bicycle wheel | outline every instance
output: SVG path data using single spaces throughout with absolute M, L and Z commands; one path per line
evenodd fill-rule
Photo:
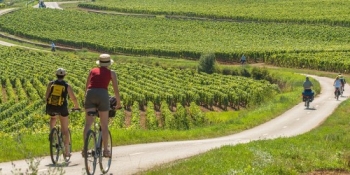
M 86 138 L 84 142 L 84 147 L 83 154 L 85 165 L 86 173 L 89 175 L 91 175 L 95 173 L 96 165 L 97 161 L 96 148 L 95 149 L 96 143 L 96 136 L 94 132 L 95 131 L 89 130 L 87 134 Z
M 60 148 L 59 137 L 58 130 L 55 128 L 53 128 L 50 133 L 50 137 L 49 135 L 50 141 L 50 153 L 51 159 L 53 164 L 56 164 L 58 161 L 60 153 Z
M 108 172 L 110 168 L 111 164 L 112 158 L 111 156 L 109 157 L 104 157 L 103 152 L 100 153 L 102 154 L 99 155 L 100 167 L 101 172 L 104 174 Z M 107 147 L 110 152 L 110 156 L 111 154 L 112 156 L 112 139 L 110 131 L 108 130 L 109 135 L 108 138 L 108 145 Z M 102 142 L 103 144 L 102 138 L 101 141 L 99 144 L 99 145 L 101 149 L 102 150 L 104 148 Z M 102 134 L 101 132 L 100 134 Z M 103 150 L 104 151 L 106 150 Z
M 336 98 L 338 101 L 339 99 L 340 93 L 340 89 L 339 91 L 338 89 L 336 95 L 337 93 Z
M 62 145 L 64 149 L 63 153 L 64 155 L 66 151 L 70 152 L 68 153 L 71 154 L 72 146 L 72 139 L 70 130 L 68 128 L 69 138 L 70 138 L 69 141 L 69 150 L 65 150 L 64 143 L 61 143 L 64 145 Z M 63 155 L 65 162 L 68 162 L 70 160 L 71 156 L 66 157 L 66 156 Z M 64 139 L 63 136 L 62 138 Z

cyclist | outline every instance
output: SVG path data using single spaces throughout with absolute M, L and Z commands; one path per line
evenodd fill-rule
M 339 76 L 337 76 L 333 84 L 333 85 L 335 88 L 334 95 L 335 93 L 335 99 L 336 97 L 336 93 L 338 89 L 339 91 L 342 85 L 341 81 Z
M 342 74 L 340 74 L 338 75 L 341 82 L 341 86 L 343 91 L 345 91 L 344 87 L 346 83 L 346 81 Z
M 112 81 L 112 85 L 114 92 L 115 97 L 117 101 L 116 109 L 121 108 L 119 90 L 118 86 L 118 82 L 116 73 L 108 68 L 113 62 L 109 54 L 101 54 L 96 62 L 99 66 L 95 68 L 91 69 L 87 79 L 85 92 L 85 101 L 84 108 L 85 106 L 86 119 L 83 136 L 84 140 L 88 131 L 91 127 L 91 126 L 94 121 L 94 117 L 88 116 L 88 112 L 97 110 L 100 118 L 101 128 L 102 132 L 103 148 L 104 148 L 103 155 L 105 157 L 111 157 L 111 153 L 108 149 L 108 130 L 109 114 L 110 106 L 108 90 L 108 86 L 111 80 Z
M 53 81 L 50 81 L 47 87 L 46 94 L 45 93 L 46 105 L 46 114 L 50 115 L 50 132 L 55 126 L 57 118 L 55 114 L 59 114 L 59 118 L 62 130 L 62 132 L 64 139 L 65 150 L 69 150 L 69 139 L 70 141 L 68 129 L 69 122 L 68 118 L 69 114 L 68 110 L 67 95 L 69 95 L 70 99 L 73 101 L 74 105 L 74 109 L 80 109 L 78 104 L 77 99 L 73 91 L 71 86 L 66 82 L 65 83 L 64 78 L 66 75 L 66 70 L 62 68 L 58 68 L 56 71 L 56 75 L 57 79 Z M 53 92 L 53 85 L 61 85 L 65 87 L 61 95 L 63 100 L 62 99 L 62 104 L 57 104 L 50 103 L 51 99 L 50 99 Z M 65 156 L 68 157 L 70 156 L 70 151 L 66 151 Z
M 303 84 L 304 90 L 303 95 L 311 96 L 312 97 L 312 101 L 314 97 L 314 93 L 311 88 L 312 88 L 313 84 L 312 83 L 309 79 L 309 77 L 306 77 L 306 79 Z

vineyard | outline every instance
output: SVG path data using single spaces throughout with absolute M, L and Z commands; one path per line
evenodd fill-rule
M 183 70 L 172 68 L 155 67 L 136 63 L 113 64 L 111 68 L 116 70 L 120 83 L 119 87 L 124 110 L 118 112 L 119 121 L 115 122 L 116 127 L 125 127 L 125 111 L 131 111 L 132 119 L 130 126 L 140 128 L 140 111 L 146 111 L 147 118 L 145 122 L 149 129 L 161 127 L 171 129 L 188 129 L 192 126 L 204 125 L 204 115 L 200 109 L 202 107 L 211 110 L 215 107 L 223 110 L 240 108 L 262 103 L 279 92 L 279 87 L 267 81 L 229 75 L 199 73 L 194 70 Z M 0 132 L 6 133 L 16 130 L 26 130 L 26 128 L 40 128 L 46 124 L 47 118 L 44 113 L 45 105 L 44 96 L 48 82 L 55 79 L 54 71 L 59 67 L 65 68 L 68 73 L 65 79 L 72 86 L 82 106 L 86 79 L 89 70 L 95 65 L 94 60 L 82 59 L 72 55 L 47 53 L 15 48 L 6 48 L 0 47 L 1 82 L 0 105 Z M 174 117 L 185 119 L 185 127 L 183 122 L 174 126 Z M 76 122 L 83 122 L 83 117 L 75 117 Z
M 166 15 L 170 17 L 174 15 L 182 15 L 192 17 L 202 17 L 218 19 L 228 19 L 242 21 L 252 21 L 300 23 L 336 25 L 343 26 L 350 26 L 350 19 L 348 7 L 350 6 L 350 2 L 346 0 L 326 0 L 322 1 L 314 0 L 272 0 L 268 1 L 256 0 L 253 1 L 249 0 L 245 1 L 233 0 L 181 0 L 173 1 L 159 0 L 149 1 L 131 0 L 126 3 L 122 0 L 105 0 L 87 3 L 89 2 L 80 3 L 78 7 L 100 10 L 105 10 L 129 13 L 136 13 L 162 15 Z
M 84 48 L 112 53 L 121 53 L 146 56 L 153 55 L 172 57 L 180 57 L 194 59 L 198 59 L 203 52 L 210 52 L 215 53 L 217 59 L 223 61 L 236 62 L 240 57 L 242 53 L 253 59 L 262 60 L 269 57 L 273 54 L 288 53 L 309 53 L 329 51 L 340 51 L 347 52 L 350 48 L 349 42 L 350 34 L 350 27 L 336 27 L 321 25 L 293 24 L 279 23 L 230 22 L 216 21 L 186 20 L 160 18 L 138 17 L 115 15 L 109 15 L 90 13 L 79 11 L 68 11 L 44 9 L 22 9 L 6 15 L 6 18 L 0 18 L 0 29 L 5 32 L 16 35 L 46 42 L 53 41 L 59 45 L 66 45 L 78 48 Z M 35 18 L 35 25 L 27 22 Z

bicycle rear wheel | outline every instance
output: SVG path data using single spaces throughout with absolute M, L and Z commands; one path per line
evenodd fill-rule
M 68 128 L 69 138 L 69 150 L 66 150 L 63 143 L 62 142 L 64 150 L 63 152 L 63 156 L 66 163 L 67 162 L 70 160 L 71 156 L 66 157 L 65 155 L 64 157 L 65 152 L 68 151 L 69 155 L 71 154 L 72 146 L 72 140 L 70 139 L 72 139 L 70 130 Z M 62 136 L 63 140 L 64 140 L 64 139 Z
M 59 136 L 58 131 L 56 128 L 53 128 L 50 133 L 50 137 L 49 135 L 50 141 L 50 153 L 51 159 L 53 164 L 57 164 L 58 160 L 59 160 L 60 150 Z
M 339 91 L 338 89 L 336 95 L 337 93 L 336 98 L 338 101 L 339 99 L 340 93 L 340 89 Z
M 86 138 L 84 142 L 84 148 L 83 153 L 85 165 L 86 173 L 89 175 L 93 175 L 95 172 L 97 160 L 96 150 L 95 145 L 96 147 L 96 136 L 94 132 L 95 131 L 89 130 L 87 134 Z
M 111 165 L 112 157 L 113 156 L 105 157 L 102 151 L 99 157 L 100 165 L 100 169 L 103 174 L 107 173 L 109 170 Z M 110 131 L 108 129 L 108 143 L 107 147 L 110 152 L 110 155 L 112 155 L 112 139 Z M 102 143 L 103 143 L 102 138 L 101 141 L 99 144 L 99 145 L 101 149 L 101 150 L 105 151 L 107 150 L 103 150 L 104 147 Z M 101 132 L 100 134 L 102 134 Z

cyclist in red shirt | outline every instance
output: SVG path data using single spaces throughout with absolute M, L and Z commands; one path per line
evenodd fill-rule
M 87 79 L 85 93 L 85 102 L 84 104 L 86 116 L 86 120 L 84 130 L 84 141 L 86 136 L 87 132 L 91 127 L 91 126 L 94 121 L 94 117 L 88 116 L 88 112 L 98 110 L 98 114 L 100 118 L 101 127 L 102 131 L 102 138 L 104 147 L 103 156 L 106 157 L 111 157 L 111 154 L 107 147 L 108 143 L 108 130 L 109 114 L 110 106 L 108 90 L 108 86 L 111 80 L 112 81 L 112 85 L 114 92 L 115 97 L 117 101 L 117 106 L 114 108 L 118 109 L 121 108 L 119 91 L 118 84 L 117 76 L 115 71 L 109 69 L 109 67 L 113 62 L 109 54 L 101 54 L 96 62 L 100 66 L 91 69 L 89 75 Z

